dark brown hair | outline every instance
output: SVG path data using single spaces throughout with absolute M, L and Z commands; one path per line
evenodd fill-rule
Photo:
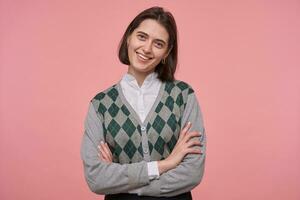
M 130 63 L 128 56 L 127 39 L 131 34 L 144 20 L 149 19 L 154 19 L 164 27 L 167 31 L 169 35 L 168 47 L 167 52 L 171 49 L 171 50 L 165 61 L 164 65 L 161 61 L 156 67 L 155 70 L 158 74 L 158 78 L 162 81 L 174 81 L 174 74 L 176 70 L 177 62 L 177 54 L 178 50 L 177 43 L 177 28 L 175 20 L 173 16 L 170 12 L 166 11 L 161 7 L 152 7 L 145 10 L 138 14 L 129 25 L 126 30 L 120 42 L 119 47 L 119 60 L 124 64 L 129 65 Z

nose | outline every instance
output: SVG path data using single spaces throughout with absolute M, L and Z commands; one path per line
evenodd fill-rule
M 152 49 L 151 45 L 151 41 L 148 41 L 144 43 L 143 48 L 144 53 L 151 53 L 151 49 Z

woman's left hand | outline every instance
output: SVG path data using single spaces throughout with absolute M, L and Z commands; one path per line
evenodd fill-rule
M 107 144 L 108 143 L 104 143 L 102 140 L 99 146 L 98 144 L 98 148 L 100 152 L 99 154 L 98 152 L 98 155 L 102 161 L 109 163 L 112 163 L 113 157 L 111 152 Z

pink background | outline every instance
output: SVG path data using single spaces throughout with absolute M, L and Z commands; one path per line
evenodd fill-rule
M 74 199 L 100 199 L 104 198 L 90 192 L 84 179 L 80 151 L 80 145 L 83 132 L 83 124 L 89 101 L 95 94 L 117 82 L 125 72 L 127 68 L 119 63 L 117 56 L 117 46 L 125 29 L 134 16 L 144 9 L 154 5 L 159 5 L 167 8 L 173 13 L 177 21 L 179 32 L 179 65 L 176 77 L 191 84 L 196 91 L 203 112 L 208 140 L 206 170 L 202 183 L 193 192 L 195 199 L 212 200 L 265 200 L 300 199 L 300 70 L 300 1 L 242 1 L 238 0 L 226 1 L 168 1 L 103 1 L 95 0 L 81 1 L 1 0 L 0 9 L 0 133 L 0 200 L 25 199 L 31 200 Z

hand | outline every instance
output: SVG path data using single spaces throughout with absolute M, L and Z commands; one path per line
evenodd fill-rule
M 102 140 L 100 143 L 100 145 L 98 145 L 98 150 L 99 148 L 100 153 L 98 153 L 98 155 L 102 161 L 109 163 L 112 163 L 113 157 L 111 152 L 106 142 L 105 144 Z
M 158 161 L 158 165 L 159 171 L 160 174 L 165 172 L 176 167 L 176 166 L 180 164 L 180 163 L 187 154 L 200 154 L 201 152 L 199 148 L 193 148 L 196 146 L 201 146 L 200 140 L 196 139 L 191 139 L 195 137 L 200 137 L 201 135 L 198 131 L 188 132 L 191 126 L 191 124 L 189 121 L 185 127 L 184 127 L 180 133 L 178 140 L 174 148 L 169 156 L 164 160 Z

